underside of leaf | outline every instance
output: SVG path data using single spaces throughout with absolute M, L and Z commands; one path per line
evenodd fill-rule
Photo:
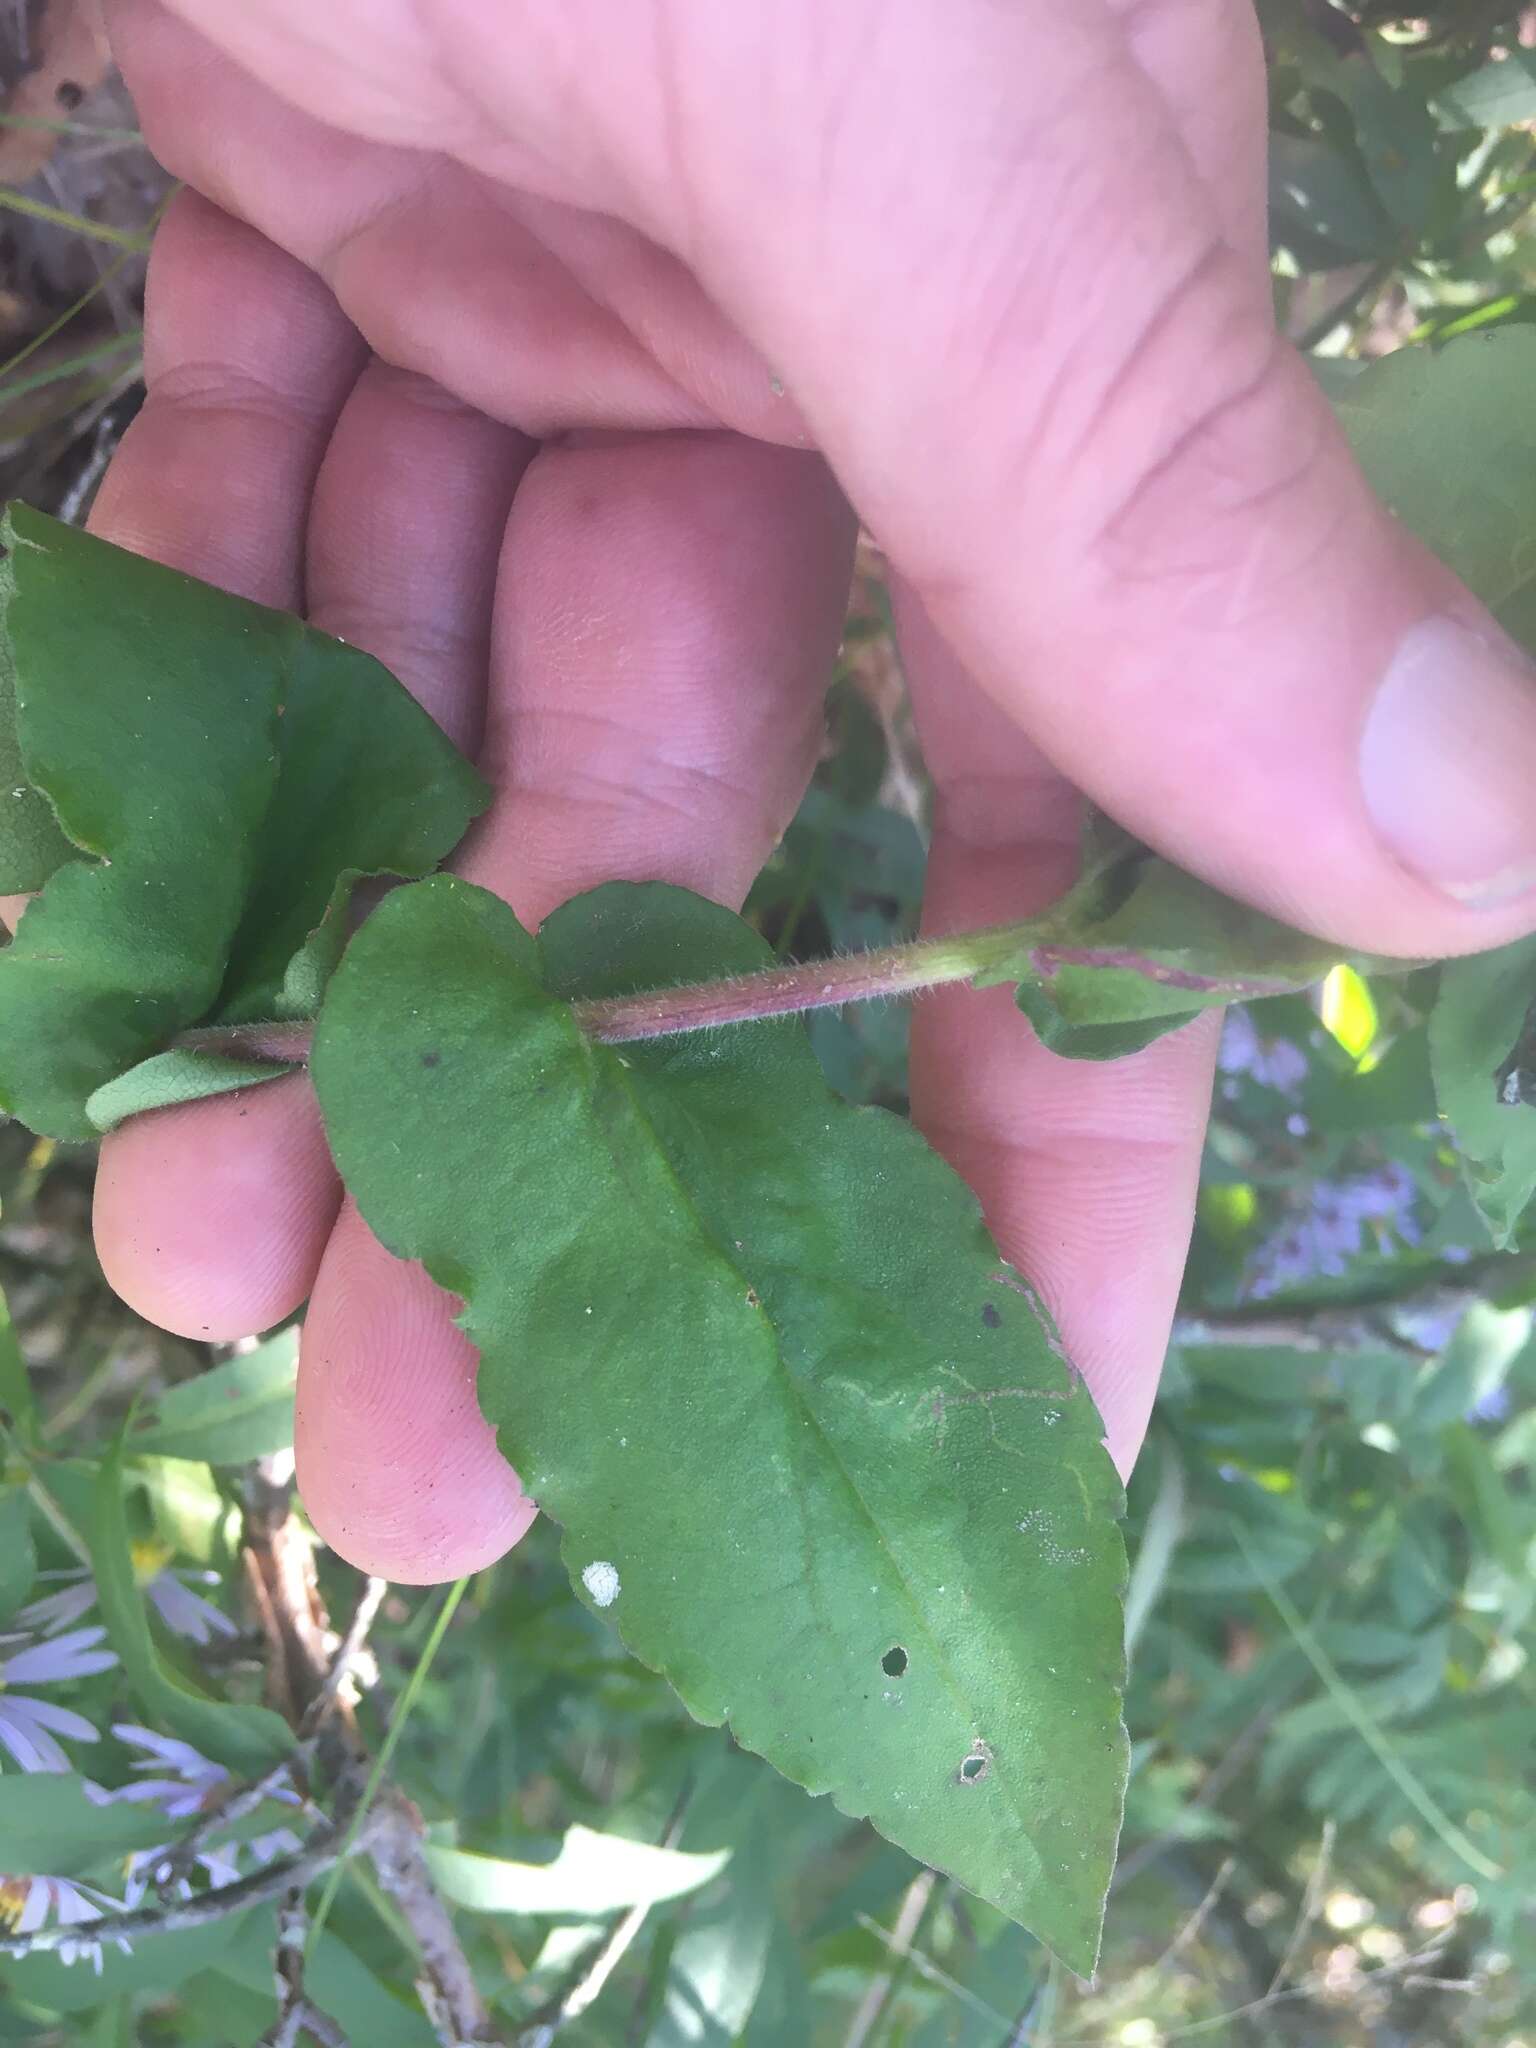
M 1091 814 L 1085 831 L 1082 879 L 1062 900 L 1039 918 L 1016 954 L 976 977 L 976 986 L 1017 983 L 1016 1000 L 1047 1047 L 1068 1057 L 1111 1060 L 1135 1052 L 1209 1008 L 1289 992 L 1316 982 L 1342 957 L 1337 948 L 1284 926 L 1173 866 L 1099 814 Z

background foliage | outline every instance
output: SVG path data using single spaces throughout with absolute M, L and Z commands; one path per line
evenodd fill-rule
M 1371 983 L 1341 969 L 1317 992 L 1231 1013 L 1185 1296 L 1151 1439 L 1130 1491 L 1133 1778 L 1098 1987 L 1078 1987 L 1005 1921 L 696 1726 L 569 1588 L 547 1525 L 459 1595 L 372 1589 L 310 1542 L 288 1499 L 292 1334 L 218 1353 L 143 1329 L 107 1295 L 88 1246 L 89 1152 L 0 1129 L 0 1271 L 16 1326 L 0 1343 L 0 1730 L 35 1688 L 100 1738 L 60 1735 L 70 1764 L 109 1789 L 147 1779 L 137 1727 L 188 1746 L 160 1756 L 155 1795 L 95 1804 L 72 1775 L 22 1773 L 0 1752 L 0 1914 L 23 1915 L 37 1875 L 92 1884 L 117 1901 L 154 1879 L 164 1846 L 291 1750 L 274 1708 L 298 1720 L 360 1599 L 381 1600 L 355 1679 L 360 1739 L 428 1822 L 424 1864 L 503 2040 L 939 2048 L 1164 2041 L 1517 2044 L 1536 2038 L 1531 1953 L 1536 1874 L 1532 1595 L 1536 1260 L 1495 1244 L 1469 1198 L 1451 1132 L 1434 1117 L 1427 1027 L 1434 974 Z M 1348 359 L 1536 317 L 1536 40 L 1516 9 L 1453 0 L 1404 25 L 1393 8 L 1269 0 L 1276 301 L 1325 376 Z M 877 561 L 863 561 L 817 782 L 751 902 L 753 920 L 784 958 L 881 943 L 912 930 L 921 888 L 926 797 L 888 636 Z M 271 1957 L 275 1896 L 90 1961 L 0 1960 L 0 2040 L 255 2044 L 275 2025 Z M 442 1975 L 384 1833 L 344 1865 L 308 1968 L 309 1994 L 354 2042 L 432 2042 L 413 1983 Z M 0 424 L 47 395 L 53 411 L 22 420 L 0 457 L 37 500 L 78 517 L 134 393 L 120 353 L 34 381 L 101 344 L 97 332 L 5 368 Z M 339 1745 L 321 1734 L 268 1799 L 210 1831 L 167 1888 L 175 1909 L 340 1845 L 327 1832 L 360 1793 Z M 852 1099 L 904 1106 L 905 1013 L 867 1005 L 809 1022 L 827 1076 Z M 34 308 L 27 344 L 82 291 L 64 264 L 15 261 Z M 56 206 L 99 139 L 69 135 L 22 198 Z M 42 231 L 115 260 L 110 210 Z M 156 196 L 141 154 L 117 139 L 113 190 Z M 34 1603 L 93 1587 L 99 1605 L 61 1626 Z M 98 131 L 121 113 L 89 100 L 78 119 Z M 55 1679 L 17 1661 L 51 1642 Z

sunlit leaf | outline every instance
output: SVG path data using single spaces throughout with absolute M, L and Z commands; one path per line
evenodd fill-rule
M 423 1852 L 439 1889 L 457 1904 L 483 1912 L 597 1917 L 636 1905 L 653 1905 L 697 1891 L 727 1866 L 732 1852 L 691 1853 L 636 1841 L 577 1825 L 568 1830 L 557 1856 L 548 1863 L 524 1862 L 430 1844 Z
M 1352 967 L 1342 963 L 1329 970 L 1320 990 L 1319 1015 L 1324 1026 L 1353 1059 L 1360 1060 L 1375 1041 L 1378 1025 L 1378 1012 L 1368 984 Z

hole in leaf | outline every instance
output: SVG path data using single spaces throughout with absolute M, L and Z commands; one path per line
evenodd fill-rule
M 960 1784 L 969 1786 L 981 1783 L 989 1774 L 992 1763 L 992 1754 L 987 1745 L 978 1739 L 973 1750 L 961 1763 L 956 1779 Z
M 898 1645 L 888 1650 L 881 1659 L 881 1667 L 886 1675 L 895 1678 L 900 1678 L 906 1673 L 909 1661 L 907 1652 L 902 1646 Z

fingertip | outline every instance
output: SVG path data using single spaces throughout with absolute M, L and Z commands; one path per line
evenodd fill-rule
M 536 1515 L 477 1405 L 478 1354 L 453 1321 L 453 1303 L 419 1265 L 396 1259 L 381 1246 L 349 1203 L 334 1230 L 315 1287 L 301 1342 L 296 1438 L 298 1489 L 317 1532 L 338 1554 L 363 1571 L 402 1583 L 422 1584 L 458 1578 L 493 1563 L 520 1539 Z
M 103 1140 L 95 1189 L 94 1226 L 98 1256 L 109 1284 L 137 1313 L 161 1327 L 195 1340 L 225 1342 L 271 1326 L 294 1313 L 309 1291 L 341 1196 L 308 1077 L 293 1075 L 245 1091 L 137 1116 Z

